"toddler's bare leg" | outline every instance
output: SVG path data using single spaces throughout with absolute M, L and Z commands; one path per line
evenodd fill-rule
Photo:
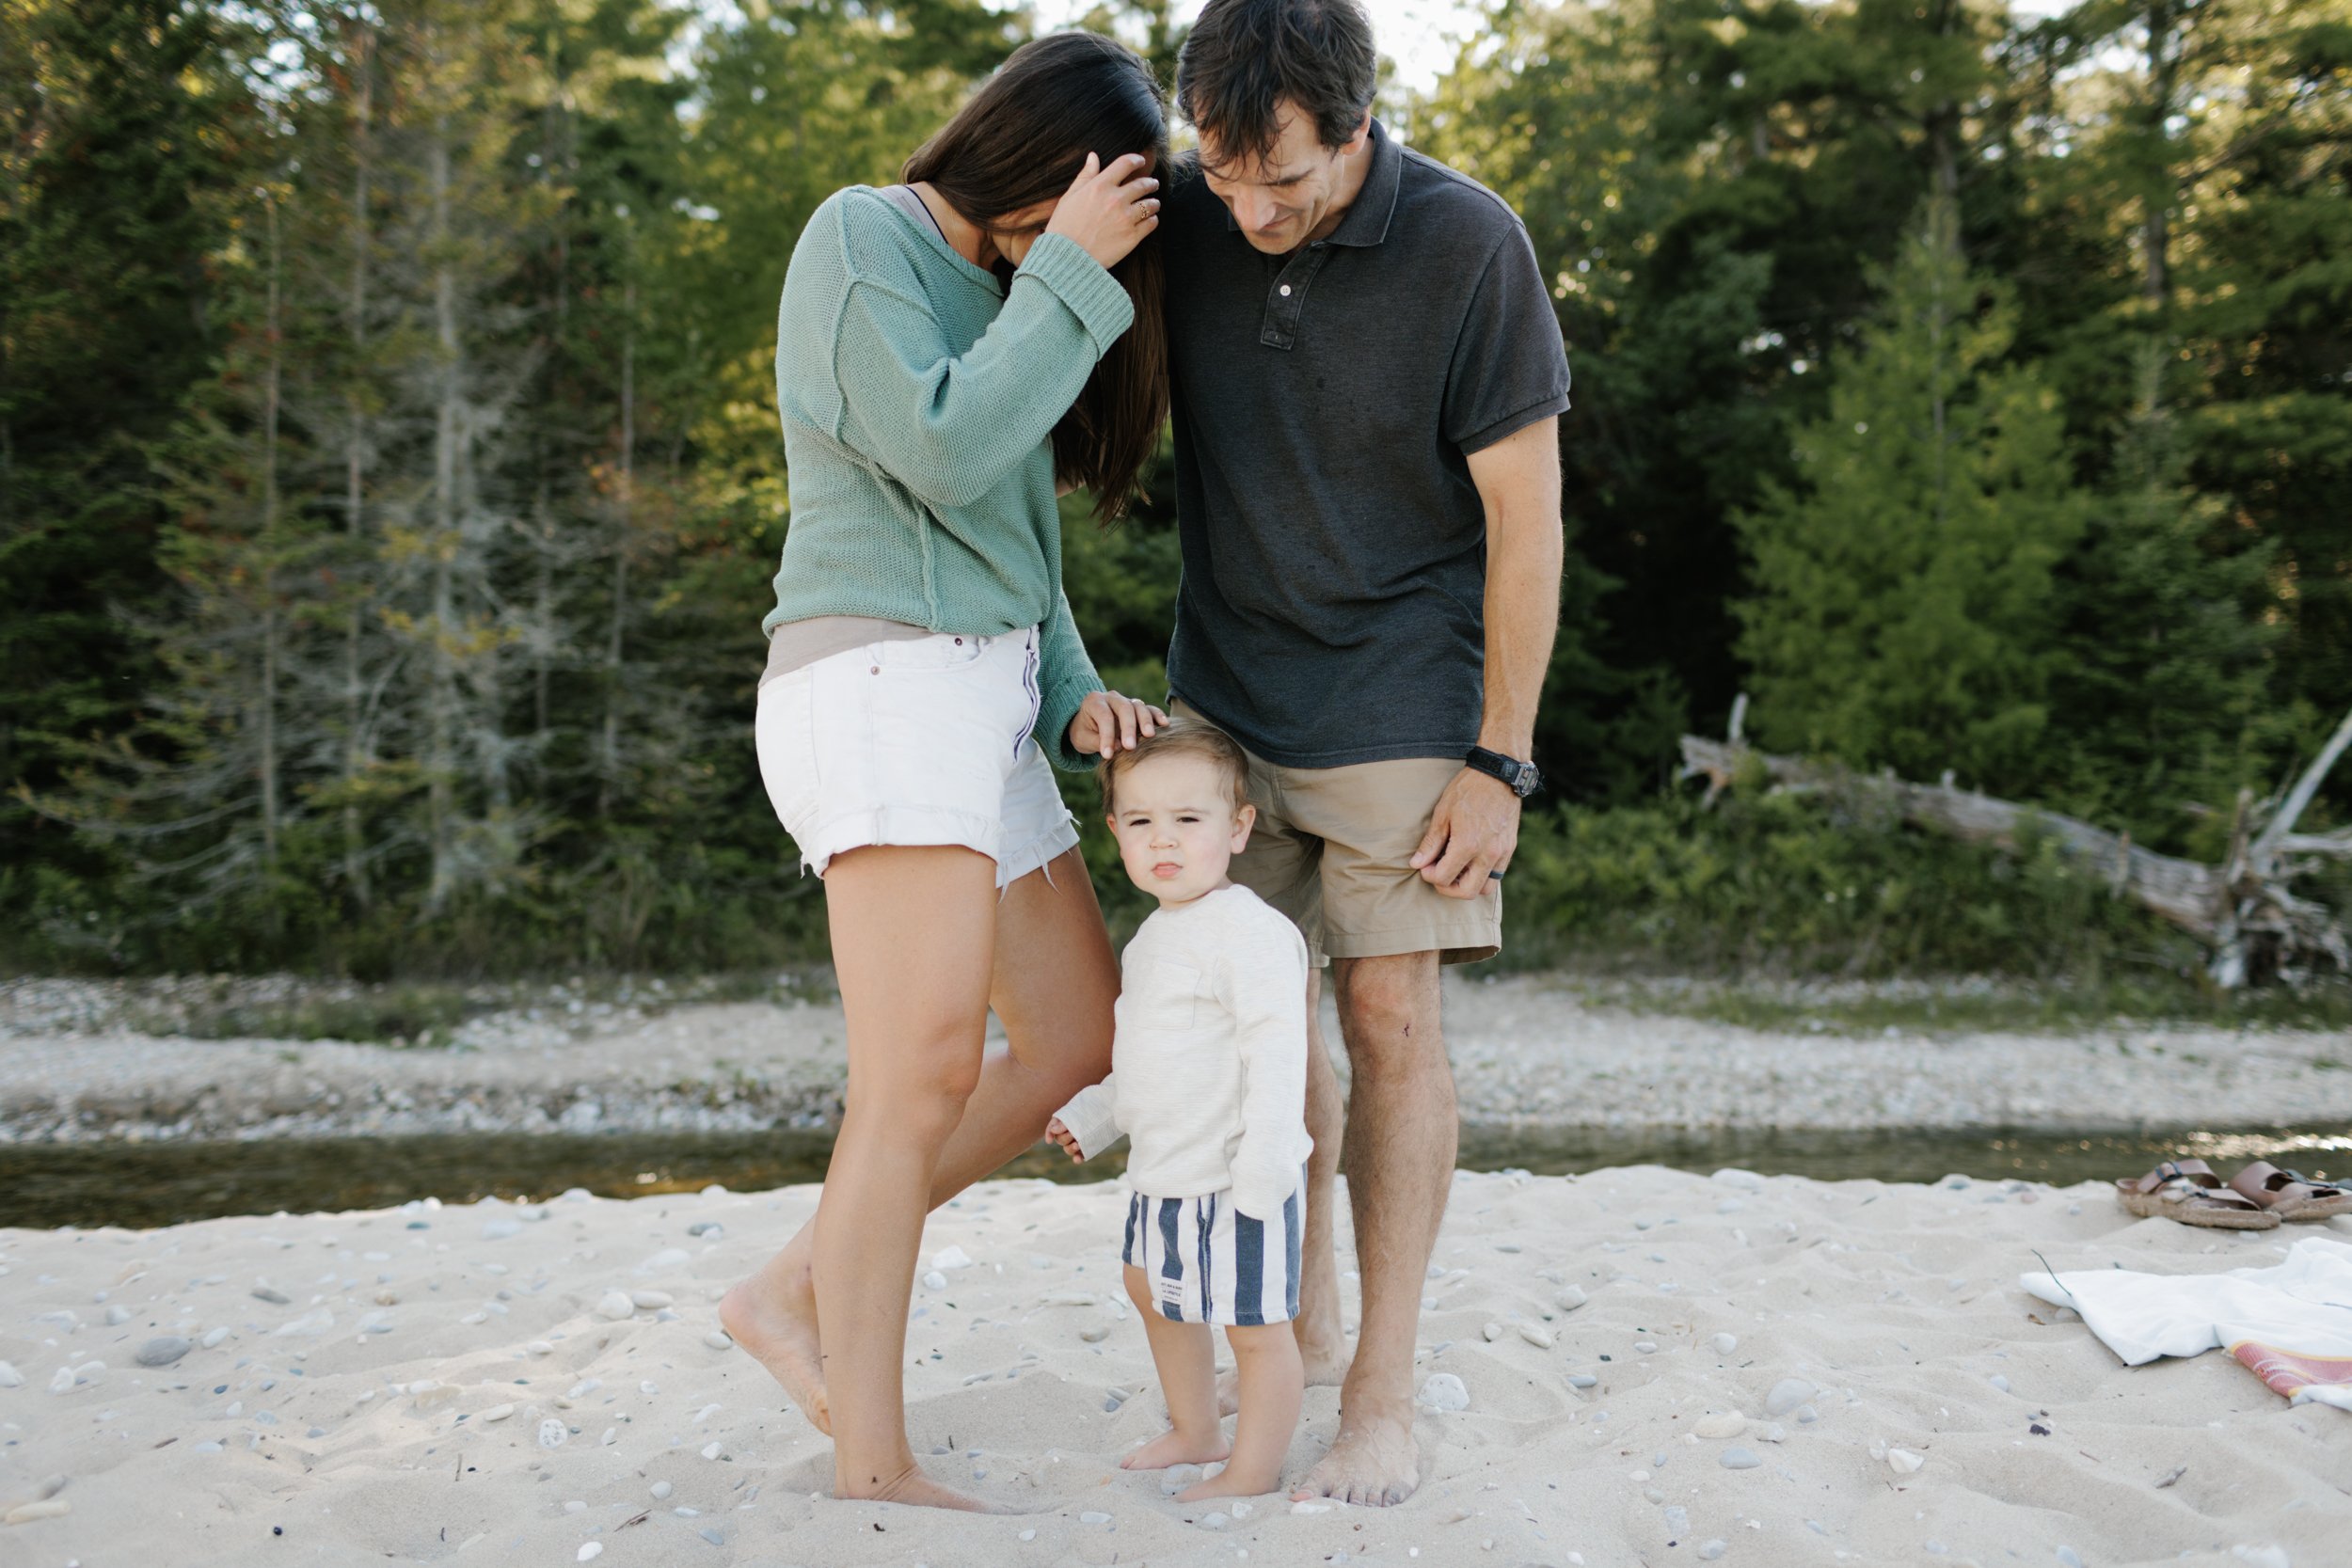
M 1152 1297 L 1143 1271 L 1130 1264 L 1123 1269 L 1128 1294 L 1142 1317 L 1170 1417 L 1171 1431 L 1126 1454 L 1120 1461 L 1123 1469 L 1159 1469 L 1181 1464 L 1205 1464 L 1225 1458 L 1232 1447 L 1224 1436 L 1216 1409 L 1213 1335 L 1206 1323 L 1172 1322 L 1163 1315 Z
M 1226 1333 L 1235 1355 L 1240 1407 L 1229 1462 L 1221 1473 L 1177 1494 L 1179 1502 L 1221 1497 L 1257 1497 L 1279 1489 L 1282 1464 L 1299 1418 L 1304 1384 L 1304 1366 L 1292 1323 L 1230 1327 Z

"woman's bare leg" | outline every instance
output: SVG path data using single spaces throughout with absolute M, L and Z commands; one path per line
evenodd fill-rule
M 918 1469 L 906 1435 L 902 1376 L 908 1307 L 934 1169 L 979 1079 L 996 911 L 993 863 L 960 847 L 877 847 L 834 858 L 825 878 L 829 925 L 847 1024 L 848 1078 L 843 1119 L 814 1222 L 813 1279 L 818 1320 L 850 1326 L 826 1342 L 821 1360 L 834 1443 L 834 1496 L 963 1508 L 983 1506 L 932 1481 Z
M 1074 848 L 1008 887 L 998 906 L 990 1002 L 1007 1031 L 1009 1051 L 987 1057 L 980 1080 L 936 1164 L 929 1202 L 933 1209 L 1038 1141 L 1047 1119 L 1080 1087 L 1099 1081 L 1109 1071 L 1113 1005 L 1120 983 L 1106 930 L 1082 860 Z M 811 1285 L 813 1219 L 757 1272 L 729 1292 L 720 1308 L 722 1320 L 738 1343 L 760 1359 L 818 1429 L 831 1432 L 827 1395 L 821 1371 L 816 1299 Z

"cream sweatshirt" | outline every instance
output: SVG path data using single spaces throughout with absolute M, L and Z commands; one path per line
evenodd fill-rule
M 1133 1190 L 1152 1197 L 1195 1197 L 1230 1189 L 1235 1209 L 1253 1219 L 1273 1220 L 1296 1186 L 1312 1144 L 1304 1122 L 1308 953 L 1292 923 L 1244 887 L 1231 886 L 1147 917 L 1124 952 L 1110 1077 L 1079 1092 L 1057 1115 L 1089 1159 L 1125 1132 L 1132 1143 L 1126 1174 Z

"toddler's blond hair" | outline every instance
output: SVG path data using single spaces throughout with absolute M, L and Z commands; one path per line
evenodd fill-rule
M 1116 815 L 1116 785 L 1120 777 L 1142 762 L 1158 757 L 1192 756 L 1205 759 L 1224 770 L 1230 784 L 1232 806 L 1236 812 L 1248 803 L 1247 757 L 1241 747 L 1222 731 L 1200 721 L 1175 717 L 1150 736 L 1141 736 L 1134 749 L 1120 751 L 1096 766 L 1106 815 Z

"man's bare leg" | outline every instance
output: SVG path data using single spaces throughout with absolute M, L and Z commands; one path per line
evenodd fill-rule
M 987 1057 L 978 1083 L 938 1161 L 929 1200 L 934 1209 L 1038 1141 L 1047 1119 L 1081 1086 L 1100 1081 L 1109 1070 L 1113 1004 L 1119 989 L 1118 969 L 1094 894 L 1077 850 L 1012 883 L 998 903 L 990 1005 L 1005 1027 L 1009 1050 Z M 722 1322 L 734 1340 L 771 1371 L 798 1408 L 822 1432 L 833 1430 L 819 1366 L 819 1335 L 811 1272 L 813 1219 L 755 1274 L 732 1289 L 719 1306 Z
M 1311 969 L 1308 991 L 1308 1061 L 1305 1123 L 1314 1145 L 1308 1164 L 1306 1216 L 1302 1242 L 1299 1312 L 1293 1324 L 1307 1386 L 1340 1386 L 1348 1368 L 1333 1238 L 1333 1204 L 1343 1137 L 1344 1101 L 1320 1027 L 1320 971 Z M 1238 1368 L 1219 1375 L 1217 1389 L 1220 1414 L 1232 1415 L 1238 1408 Z
M 1426 1271 L 1451 1187 L 1458 1140 L 1454 1087 L 1440 1027 L 1438 954 L 1423 953 L 1334 962 L 1342 1030 L 1353 1070 L 1342 1164 L 1348 1184 L 1363 1306 L 1356 1353 L 1343 1386 L 1340 1431 L 1332 1448 L 1293 1496 L 1327 1497 L 1357 1504 L 1386 1505 L 1401 1501 L 1419 1486 L 1419 1455 L 1413 1433 L 1413 1376 L 1419 1309 Z

